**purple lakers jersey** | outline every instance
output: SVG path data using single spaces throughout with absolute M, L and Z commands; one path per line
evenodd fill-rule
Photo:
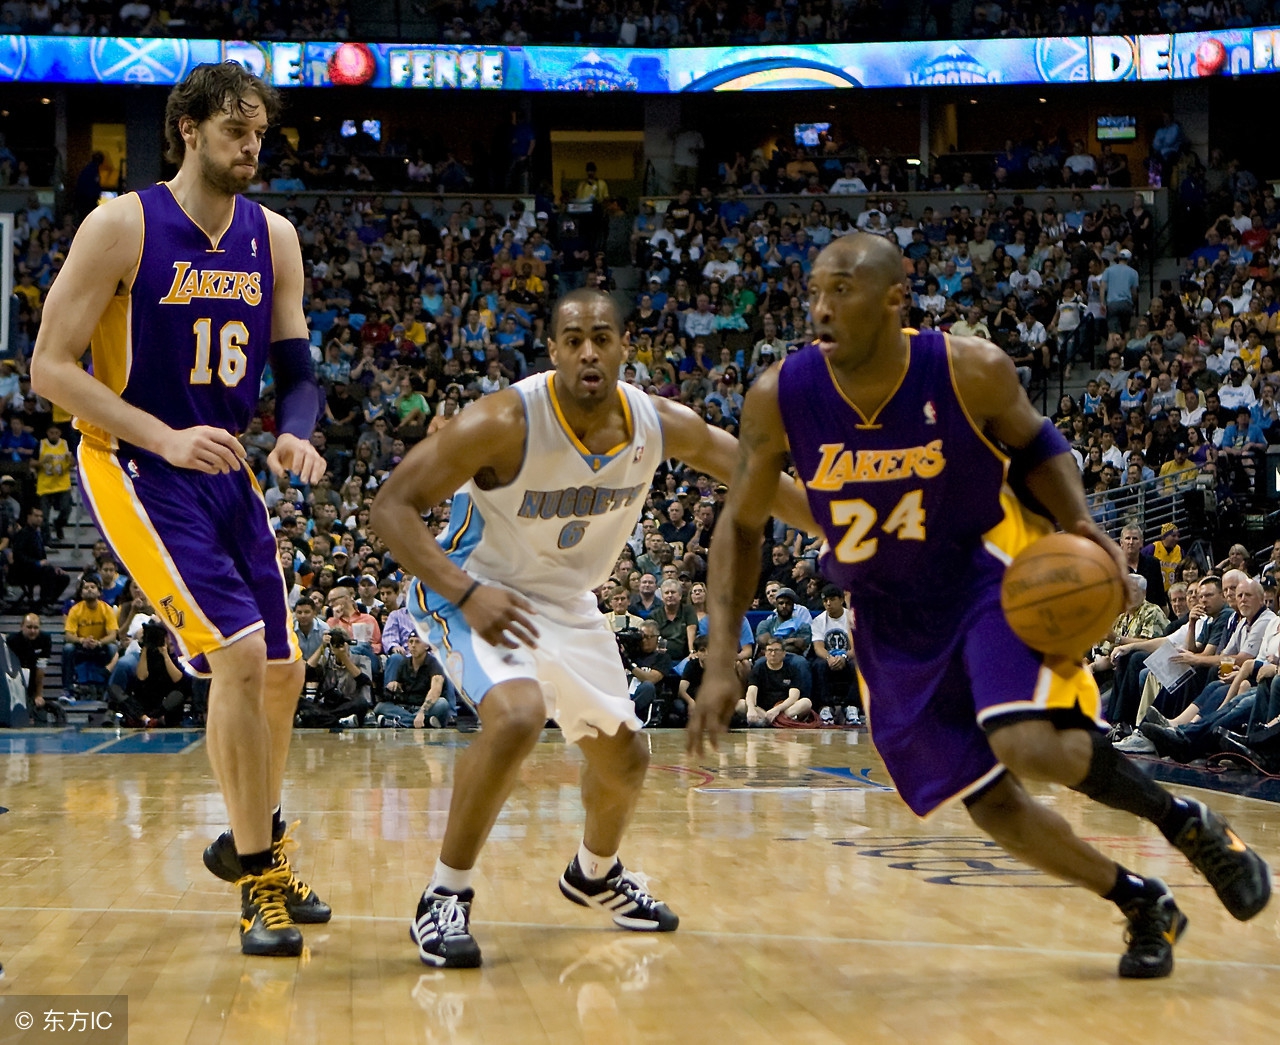
M 786 360 L 779 373 L 779 404 L 790 448 L 813 513 L 829 544 L 821 564 L 822 575 L 849 591 L 856 606 L 867 600 L 919 603 L 971 582 L 976 564 L 985 559 L 996 565 L 983 548 L 984 534 L 1001 522 L 1006 511 L 1000 499 L 1006 461 L 972 424 L 955 392 L 949 344 L 941 333 L 909 331 L 909 362 L 902 382 L 875 416 L 865 418 L 840 389 L 824 355 L 816 346 L 808 346 Z
M 183 210 L 166 184 L 161 183 L 137 193 L 143 220 L 142 248 L 135 278 L 126 292 L 115 296 L 94 332 L 91 348 L 95 376 L 127 401 L 177 429 L 207 424 L 238 434 L 246 429 L 256 407 L 271 340 L 273 272 L 267 220 L 261 206 L 237 195 L 231 220 L 222 234 L 212 239 Z M 118 445 L 108 433 L 78 421 L 88 444 L 112 451 Z

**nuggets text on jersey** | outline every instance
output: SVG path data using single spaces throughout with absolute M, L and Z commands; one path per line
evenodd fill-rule
M 595 516 L 633 505 L 645 492 L 646 487 L 638 485 L 621 489 L 606 487 L 582 486 L 550 491 L 526 490 L 518 514 L 520 518 L 540 518 L 544 519 Z

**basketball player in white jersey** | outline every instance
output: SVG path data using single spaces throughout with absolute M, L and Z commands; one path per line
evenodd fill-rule
M 625 354 L 619 313 L 607 294 L 581 289 L 562 297 L 554 312 L 548 350 L 555 369 L 479 400 L 443 429 L 415 447 L 382 487 L 373 509 L 372 526 L 415 580 L 408 603 L 420 630 L 442 653 L 450 677 L 478 710 L 483 728 L 457 762 L 449 816 L 439 861 L 410 928 L 424 964 L 465 968 L 481 964 L 480 949 L 469 931 L 473 865 L 548 717 L 586 756 L 580 784 L 587 819 L 581 847 L 559 882 L 561 892 L 574 903 L 605 911 L 619 927 L 643 931 L 673 931 L 679 919 L 622 866 L 617 854 L 642 786 L 649 759 L 615 641 L 590 591 L 606 580 L 643 507 L 658 463 L 673 457 L 724 480 L 736 462 L 736 441 L 681 405 L 648 395 L 616 380 Z M 775 512 L 794 525 L 816 529 L 799 486 L 783 474 L 775 495 Z M 436 541 L 422 520 L 423 512 L 453 495 L 449 530 Z

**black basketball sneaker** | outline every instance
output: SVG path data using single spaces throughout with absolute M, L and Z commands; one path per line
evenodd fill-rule
M 1173 952 L 1175 944 L 1187 927 L 1188 919 L 1177 907 L 1172 895 L 1162 883 L 1155 879 L 1147 879 L 1150 883 L 1158 885 L 1162 891 L 1158 895 L 1140 897 L 1125 905 L 1121 910 L 1129 921 L 1125 937 L 1128 948 L 1119 961 L 1119 975 L 1124 978 L 1161 978 L 1170 975 L 1174 963 Z
M 240 930 L 241 950 L 245 955 L 298 957 L 303 951 L 303 937 L 289 916 L 286 904 L 286 895 L 291 876 L 286 864 L 278 863 L 260 875 L 245 875 L 237 883 L 241 889 L 242 907 Z
M 481 965 L 481 954 L 478 944 L 469 932 L 469 917 L 474 890 L 468 889 L 459 894 L 426 891 L 420 899 L 415 917 L 410 927 L 410 937 L 417 946 L 420 959 L 423 963 L 434 967 L 473 968 Z
M 585 877 L 576 856 L 559 881 L 559 888 L 564 896 L 578 905 L 602 911 L 610 915 L 614 923 L 620 927 L 635 931 L 670 932 L 678 928 L 679 918 L 667 906 L 650 895 L 645 884 L 639 876 L 625 870 L 621 862 L 616 862 L 603 880 L 592 880 Z
M 1235 919 L 1245 921 L 1257 915 L 1268 903 L 1271 892 L 1271 873 L 1268 864 L 1242 841 L 1230 827 L 1226 820 L 1199 801 L 1182 798 L 1193 809 L 1193 813 L 1173 840 L 1173 844 L 1188 858 L 1214 889 L 1223 905 Z
M 284 899 L 292 921 L 298 924 L 323 924 L 331 920 L 331 908 L 304 882 L 295 875 L 285 851 L 295 844 L 288 832 L 301 822 L 296 820 L 288 830 L 282 825 L 273 830 L 272 853 L 277 863 L 282 864 L 290 876 Z M 208 870 L 217 877 L 230 883 L 237 883 L 244 876 L 234 844 L 232 833 L 228 830 L 219 835 L 204 851 L 203 860 Z

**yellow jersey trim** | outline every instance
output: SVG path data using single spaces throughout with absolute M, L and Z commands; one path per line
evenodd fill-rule
M 902 328 L 900 333 L 907 337 L 906 364 L 896 383 L 883 401 L 869 417 L 851 400 L 837 379 L 830 361 L 824 354 L 823 360 L 833 386 L 840 396 L 858 416 L 862 422 L 858 427 L 863 429 L 878 428 L 877 419 L 894 399 L 904 383 L 910 370 L 912 358 L 911 336 L 918 332 L 911 328 Z
M 621 387 L 615 388 L 621 403 L 628 435 L 625 440 L 605 453 L 594 453 L 585 446 L 568 423 L 559 404 L 554 384 L 554 373 L 548 375 L 547 385 L 554 414 L 562 430 L 582 457 L 597 471 L 602 462 L 615 456 L 627 448 L 634 439 L 635 429 L 629 402 Z
M 226 224 L 216 236 L 211 236 L 185 209 L 172 190 L 170 182 L 160 182 L 169 192 L 175 203 L 192 224 L 209 240 L 210 244 L 209 252 L 220 252 L 219 244 L 234 222 L 238 205 L 239 195 L 233 196 L 233 204 L 230 216 Z
M 976 422 L 965 403 L 958 386 L 954 364 L 953 350 L 949 334 L 944 333 L 948 370 L 954 396 L 972 430 L 978 437 L 1007 469 L 1009 462 L 1009 457 L 998 448 Z

